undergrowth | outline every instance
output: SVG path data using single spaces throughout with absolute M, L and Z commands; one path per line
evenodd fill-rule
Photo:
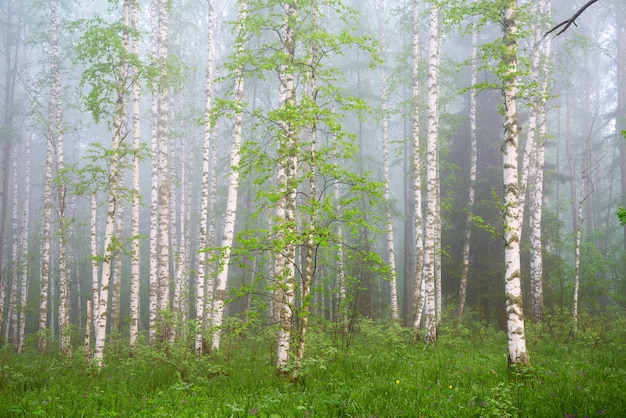
M 558 322 L 559 318 L 549 318 L 541 325 L 529 324 L 527 331 L 532 366 L 518 369 L 507 366 L 506 334 L 477 324 L 442 327 L 436 347 L 414 342 L 411 330 L 361 319 L 349 341 L 334 332 L 329 324 L 317 324 L 310 333 L 305 361 L 300 366 L 296 382 L 275 376 L 272 332 L 251 330 L 234 336 L 226 352 L 196 358 L 188 343 L 155 348 L 142 344 L 133 354 L 121 345 L 106 353 L 106 363 L 100 373 L 86 363 L 84 354 L 78 348 L 69 360 L 53 352 L 40 356 L 31 342 L 26 352 L 18 355 L 9 345 L 0 349 L 0 417 L 273 417 L 617 417 L 626 416 L 626 321 L 623 317 L 608 320 L 587 317 L 575 339 Z

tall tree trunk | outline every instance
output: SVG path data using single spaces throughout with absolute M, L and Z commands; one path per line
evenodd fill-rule
M 437 318 L 435 268 L 436 258 L 437 207 L 438 171 L 437 161 L 438 145 L 438 117 L 437 113 L 438 99 L 438 67 L 437 63 L 438 37 L 438 5 L 433 1 L 430 5 L 429 24 L 429 54 L 428 77 L 428 128 L 427 151 L 427 210 L 425 234 L 425 256 L 424 260 L 426 285 L 426 327 L 425 340 L 431 343 L 435 343 L 437 338 Z
M 389 206 L 386 212 L 386 221 L 385 225 L 386 233 L 387 261 L 389 266 L 390 302 L 392 319 L 395 324 L 399 321 L 399 312 L 397 286 L 397 276 L 395 260 L 395 248 L 393 226 L 393 213 L 391 205 L 390 188 L 389 134 L 388 129 L 389 119 L 388 108 L 388 84 L 386 70 L 383 63 L 380 70 L 381 103 L 383 162 L 384 199 Z M 377 0 L 376 4 L 378 25 L 379 38 L 384 41 L 385 35 L 385 7 L 382 0 Z
M 140 271 L 140 247 L 139 243 L 140 225 L 140 175 L 139 171 L 141 136 L 140 127 L 140 108 L 139 104 L 140 98 L 139 85 L 138 81 L 139 71 L 138 67 L 133 67 L 132 98 L 133 147 L 132 170 L 132 191 L 131 224 L 131 259 L 130 314 L 129 345 L 133 351 L 136 347 L 139 331 L 139 293 Z M 139 30 L 139 25 L 138 21 L 139 11 L 137 3 L 133 2 L 131 5 L 131 25 L 134 30 Z M 139 56 L 139 37 L 134 34 L 132 42 L 132 52 L 135 56 Z
M 542 211 L 544 203 L 543 188 L 543 180 L 545 157 L 545 149 L 547 114 L 548 78 L 549 74 L 550 46 L 551 41 L 548 37 L 541 43 L 542 47 L 541 56 L 542 60 L 538 64 L 538 75 L 539 89 L 535 105 L 537 109 L 537 129 L 535 167 L 534 172 L 531 204 L 532 208 L 531 221 L 531 263 L 530 267 L 532 290 L 532 308 L 536 321 L 541 322 L 543 318 L 543 277 L 542 236 L 541 228 L 542 218 Z M 550 16 L 551 1 L 539 0 L 536 13 L 541 17 L 540 22 L 545 20 L 542 16 Z M 535 30 L 535 39 L 538 44 L 541 40 L 543 30 L 542 25 L 538 23 Z
M 150 205 L 150 230 L 149 239 L 150 243 L 149 254 L 149 337 L 150 343 L 156 342 L 157 321 L 158 311 L 159 280 L 159 184 L 160 182 L 158 156 L 159 158 L 158 123 L 158 111 L 159 107 L 158 94 L 158 83 L 156 78 L 153 77 L 151 85 L 151 131 L 150 135 L 151 139 L 151 182 Z M 150 6 L 151 22 L 151 58 L 155 63 L 158 59 L 158 14 L 159 0 L 151 0 Z
M 413 199 L 415 208 L 414 231 L 415 241 L 415 292 L 414 299 L 415 303 L 414 322 L 413 326 L 416 334 L 419 332 L 420 325 L 425 302 L 425 295 L 423 291 L 425 279 L 424 268 L 424 241 L 422 207 L 421 160 L 420 151 L 419 122 L 419 18 L 419 0 L 413 0 L 413 16 L 412 27 L 413 33 L 412 46 L 413 72 L 412 76 L 413 130 L 412 134 L 413 140 L 413 169 L 414 193 Z
M 116 215 L 119 206 L 118 197 L 118 190 L 120 186 L 120 150 L 122 139 L 127 134 L 122 132 L 124 116 L 126 105 L 126 96 L 125 85 L 127 78 L 126 60 L 122 59 L 120 63 L 113 123 L 113 133 L 109 173 L 109 192 L 102 261 L 102 275 L 100 285 L 99 303 L 96 320 L 94 357 L 97 367 L 101 368 L 103 364 L 103 358 L 108 317 L 108 308 L 109 288 L 112 271 L 112 264 L 116 245 L 114 236 Z M 129 26 L 130 14 L 130 0 L 124 0 L 123 11 L 125 26 Z M 124 53 L 128 48 L 128 33 L 125 29 L 121 34 Z
M 69 299 L 67 255 L 67 248 L 69 244 L 67 240 L 68 225 L 65 212 L 66 206 L 65 197 L 66 191 L 65 180 L 61 174 L 57 182 L 57 191 L 58 206 L 57 210 L 59 225 L 59 317 L 60 346 L 63 353 L 70 356 L 70 328 Z M 57 16 L 57 0 L 53 0 L 50 4 L 51 8 L 51 70 L 52 76 L 51 97 L 49 121 L 53 134 L 56 157 L 56 172 L 62 174 L 64 167 L 64 154 L 61 127 L 62 112 L 61 103 L 61 82 L 58 41 Z
M 470 126 L 470 174 L 469 176 L 467 214 L 466 220 L 464 242 L 462 258 L 463 262 L 463 268 L 460 280 L 458 309 L 457 313 L 458 321 L 461 322 L 464 314 L 466 300 L 467 286 L 471 251 L 471 236 L 473 220 L 472 216 L 475 200 L 475 188 L 477 172 L 477 90 L 471 87 L 470 94 L 470 114 L 469 118 Z M 471 42 L 472 44 L 472 64 L 470 86 L 475 86 L 477 81 L 477 41 L 478 35 L 476 27 L 472 32 Z
M 244 69 L 242 65 L 237 70 L 235 85 L 234 99 L 235 111 L 233 119 L 233 129 L 231 146 L 228 190 L 225 215 L 223 223 L 223 230 L 220 257 L 218 261 L 218 273 L 215 288 L 212 317 L 213 332 L 212 337 L 212 349 L 219 350 L 221 335 L 221 328 L 224 312 L 224 301 L 226 293 L 230 258 L 234 237 L 238 195 L 241 152 L 241 146 L 243 123 L 242 119 L 244 92 Z M 247 1 L 240 0 L 236 44 L 236 60 L 239 62 L 243 56 L 244 50 L 245 24 Z
M 276 241 L 280 244 L 280 249 L 277 255 L 276 270 L 278 284 L 281 289 L 280 310 L 280 321 L 278 333 L 278 343 L 276 367 L 278 374 L 289 374 L 288 366 L 290 350 L 295 286 L 296 245 L 293 241 L 296 231 L 296 186 L 298 160 L 297 155 L 297 131 L 292 122 L 283 118 L 279 123 L 281 130 L 279 137 L 279 155 L 277 179 L 278 188 L 282 194 L 277 211 L 277 234 Z M 297 7 L 294 2 L 290 2 L 286 5 L 283 27 L 281 31 L 282 47 L 284 54 L 284 60 L 280 68 L 281 89 L 280 87 L 280 108 L 286 110 L 294 106 L 296 101 L 293 68 L 293 62 L 295 58 L 295 22 Z
M 158 192 L 158 286 L 159 290 L 158 301 L 160 341 L 165 341 L 169 334 L 165 313 L 169 309 L 170 295 L 170 245 L 169 241 L 170 235 L 170 199 L 168 136 L 169 94 L 169 85 L 167 65 L 168 55 L 168 0 L 159 0 L 158 19 L 158 49 L 159 75 L 157 135 L 158 139 L 158 170 L 160 178 Z
M 318 224 L 317 215 L 317 191 L 316 184 L 317 164 L 316 160 L 317 142 L 317 125 L 314 121 L 310 127 L 310 142 L 308 152 L 308 161 L 305 162 L 307 171 L 306 175 L 308 180 L 308 219 L 303 219 L 306 231 L 304 274 L 302 282 L 302 307 L 300 315 L 300 328 L 296 356 L 300 366 L 304 356 L 311 306 L 311 288 L 313 284 L 315 272 L 314 251 L 314 239 Z M 313 109 L 316 109 L 318 92 L 317 81 L 317 68 L 319 56 L 318 44 L 314 39 L 311 45 L 310 72 L 310 95 Z M 312 31 L 315 35 L 318 31 L 318 9 L 317 0 L 311 0 Z
M 202 150 L 202 167 L 201 186 L 199 240 L 200 252 L 198 256 L 198 268 L 196 288 L 196 326 L 195 349 L 197 355 L 202 354 L 202 340 L 204 329 L 205 287 L 207 279 L 206 271 L 207 267 L 206 254 L 205 250 L 209 245 L 207 238 L 209 199 L 209 164 L 210 158 L 212 123 L 211 125 L 212 109 L 213 69 L 214 29 L 215 23 L 215 15 L 214 0 L 208 0 L 208 7 L 207 59 L 205 85 L 205 119 L 204 134 Z
M 518 15 L 517 0 L 508 0 L 503 16 L 503 45 L 502 66 L 504 73 L 500 75 L 503 82 L 504 110 L 503 122 L 505 130 L 505 138 L 502 148 L 503 157 L 504 211 L 505 269 L 505 284 L 509 364 L 530 364 L 530 358 L 526 348 L 521 286 L 520 253 L 520 235 L 518 165 L 517 161 L 518 157 L 519 129 L 516 104 L 517 88 L 517 19 Z
M 31 190 L 30 183 L 31 147 L 32 135 L 29 130 L 27 140 L 25 145 L 24 160 L 24 181 L 23 190 L 24 196 L 22 214 L 20 237 L 21 253 L 20 269 L 19 274 L 21 287 L 20 294 L 20 311 L 17 352 L 22 353 L 25 339 L 26 316 L 26 312 L 29 284 L 29 267 L 30 263 L 28 261 L 29 249 L 30 207 L 30 194 Z
M 616 122 L 617 140 L 619 143 L 620 167 L 621 189 L 622 198 L 621 205 L 626 208 L 626 139 L 623 135 L 626 130 L 626 14 L 622 4 L 615 3 L 617 55 L 616 69 L 617 87 L 617 103 Z M 623 226 L 623 244 L 624 248 L 623 265 L 623 271 L 626 271 L 626 225 Z

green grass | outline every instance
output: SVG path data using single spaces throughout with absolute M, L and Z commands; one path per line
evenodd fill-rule
M 443 329 L 436 347 L 412 344 L 410 331 L 362 320 L 347 349 L 343 339 L 335 338 L 321 327 L 310 334 L 307 358 L 296 383 L 275 376 L 273 364 L 274 348 L 271 333 L 239 335 L 226 343 L 228 350 L 213 358 L 207 356 L 197 359 L 186 345 L 174 346 L 165 351 L 143 346 L 131 359 L 125 346 L 107 352 L 107 362 L 100 375 L 88 366 L 78 349 L 70 361 L 53 352 L 42 357 L 33 351 L 18 355 L 9 346 L 0 350 L 0 417 L 108 417 L 396 417 L 621 417 L 626 416 L 626 319 L 597 321 L 584 328 L 575 340 L 560 328 L 528 326 L 528 343 L 533 366 L 522 370 L 510 370 L 507 365 L 506 334 L 479 326 Z

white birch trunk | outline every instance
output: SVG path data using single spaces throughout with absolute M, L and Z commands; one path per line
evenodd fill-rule
M 538 103 L 537 132 L 537 150 L 534 181 L 531 222 L 531 263 L 530 267 L 532 290 L 532 306 L 535 320 L 539 322 L 543 321 L 543 277 L 542 234 L 541 225 L 543 204 L 544 206 L 543 185 L 547 113 L 548 84 L 551 38 L 547 37 L 542 43 L 542 50 L 543 65 L 539 68 L 540 76 L 540 87 Z M 538 8 L 541 13 L 542 21 L 545 14 L 550 15 L 551 1 L 540 0 L 540 4 Z
M 25 147 L 24 158 L 24 195 L 20 236 L 21 256 L 19 275 L 21 287 L 20 292 L 20 312 L 18 336 L 17 352 L 22 353 L 25 339 L 26 311 L 29 284 L 29 271 L 28 252 L 30 217 L 30 180 L 31 148 L 32 134 L 29 132 Z
M 223 231 L 221 243 L 220 257 L 218 261 L 218 273 L 215 288 L 212 316 L 212 350 L 219 350 L 221 338 L 221 328 L 224 312 L 224 301 L 226 293 L 230 258 L 234 237 L 238 195 L 241 152 L 241 146 L 243 122 L 242 118 L 244 93 L 243 67 L 237 70 L 234 97 L 235 111 L 233 119 L 233 129 L 230 158 L 230 167 L 228 175 L 228 190 L 225 215 L 223 223 Z M 245 23 L 247 2 L 244 0 L 240 0 L 237 30 L 236 52 L 237 60 L 241 59 L 244 50 Z
M 463 263 L 463 268 L 460 281 L 459 292 L 459 300 L 457 316 L 460 323 L 464 315 L 470 258 L 472 223 L 473 221 L 472 216 L 475 199 L 475 187 L 477 171 L 477 95 L 475 87 L 470 89 L 470 168 L 468 201 L 463 253 L 462 257 Z M 470 86 L 475 86 L 477 82 L 477 29 L 472 30 L 472 69 Z
M 40 276 L 39 318 L 39 323 L 38 352 L 45 353 L 47 346 L 47 333 L 49 278 L 50 263 L 51 239 L 52 187 L 54 140 L 52 130 L 49 126 L 47 134 L 47 143 L 45 169 L 42 227 L 41 257 Z
M 122 133 L 125 107 L 126 107 L 125 84 L 127 77 L 126 64 L 123 60 L 120 65 L 113 125 L 112 152 L 109 171 L 109 192 L 102 261 L 102 275 L 100 284 L 99 305 L 97 311 L 95 334 L 95 340 L 94 359 L 98 368 L 102 368 L 108 316 L 108 296 L 114 253 L 115 249 L 113 240 L 115 231 L 116 213 L 118 206 L 118 198 L 117 193 L 120 181 L 119 157 L 121 140 L 126 133 Z M 125 24 L 129 25 L 130 7 L 130 0 L 125 0 L 123 7 Z M 128 31 L 122 31 L 122 44 L 124 49 L 128 49 Z
M 310 128 L 310 143 L 308 153 L 308 161 L 305 166 L 309 170 L 306 174 L 308 178 L 309 194 L 309 207 L 308 220 L 302 222 L 308 222 L 306 234 L 304 272 L 304 276 L 302 282 L 302 307 L 300 315 L 300 330 L 296 352 L 296 357 L 300 368 L 304 355 L 312 300 L 311 295 L 311 289 L 314 279 L 314 261 L 313 257 L 314 245 L 314 236 L 316 231 L 317 219 L 317 211 L 316 207 L 317 201 L 316 176 L 317 170 L 316 162 L 317 134 L 317 125 L 313 122 Z M 318 92 L 317 83 L 318 47 L 315 41 L 311 44 L 310 93 L 310 97 L 315 107 Z M 318 31 L 318 11 L 317 0 L 311 0 L 312 32 L 315 33 Z
M 8 322 L 5 329 L 5 340 L 17 344 L 17 333 L 18 311 L 17 301 L 18 299 L 18 255 L 19 233 L 18 210 L 19 201 L 18 196 L 18 175 L 17 152 L 17 146 L 14 145 L 11 150 L 12 171 L 13 175 L 12 183 L 12 212 L 11 216 L 12 228 L 12 252 L 12 277 L 9 295 L 9 310 L 7 313 Z M 5 300 L 0 300 L 1 304 Z
M 151 101 L 151 183 L 150 206 L 150 224 L 149 275 L 149 337 L 150 343 L 154 343 L 156 339 L 158 305 L 159 283 L 159 172 L 158 155 L 159 157 L 158 124 L 158 82 L 154 77 L 151 87 L 152 94 Z M 157 61 L 158 57 L 158 10 L 159 0 L 152 0 L 150 4 L 151 22 L 151 56 L 153 61 Z
M 425 235 L 425 255 L 424 259 L 426 287 L 426 309 L 425 340 L 431 343 L 436 343 L 437 334 L 436 283 L 435 279 L 437 203 L 438 174 L 437 159 L 438 123 L 437 119 L 438 89 L 437 85 L 438 81 L 437 56 L 438 42 L 438 5 L 434 2 L 430 4 L 429 25 L 429 57 L 428 80 L 428 126 L 427 149 L 427 209 Z
M 415 304 L 414 321 L 413 326 L 417 336 L 420 327 L 423 309 L 425 304 L 424 283 L 425 278 L 424 271 L 424 237 L 423 228 L 422 205 L 421 163 L 420 150 L 419 125 L 419 23 L 419 0 L 413 0 L 413 20 L 412 24 L 413 30 L 412 48 L 413 68 L 412 82 L 413 120 L 412 132 L 413 140 L 413 168 L 415 219 L 414 228 L 416 258 L 415 283 L 414 298 Z
M 502 58 L 505 70 L 501 77 L 504 84 L 504 116 L 505 138 L 502 148 L 503 157 L 504 213 L 505 267 L 505 284 L 509 364 L 528 364 L 530 360 L 526 347 L 523 309 L 522 304 L 520 258 L 520 227 L 519 210 L 518 155 L 519 127 L 517 117 L 516 99 L 517 93 L 517 17 L 518 13 L 516 0 L 509 0 L 504 12 L 503 29 L 503 54 Z
M 139 103 L 140 97 L 139 86 L 137 78 L 138 74 L 138 68 L 134 67 L 133 70 L 134 75 L 132 86 L 132 112 L 133 134 L 132 183 L 131 231 L 131 266 L 130 307 L 130 317 L 129 344 L 132 350 L 136 348 L 139 331 L 139 293 L 140 271 L 140 247 L 139 242 L 140 226 L 140 178 L 139 173 L 140 129 L 140 110 Z M 131 6 L 131 24 L 134 30 L 139 30 L 138 19 L 139 12 L 137 3 L 133 2 Z M 139 55 L 139 37 L 134 35 L 132 43 L 132 54 Z
M 393 227 L 393 219 L 390 194 L 390 179 L 389 168 L 390 164 L 389 149 L 389 134 L 388 130 L 389 118 L 387 107 L 388 95 L 388 84 L 386 71 L 383 64 L 380 71 L 381 83 L 381 102 L 383 161 L 383 167 L 384 199 L 389 205 L 386 215 L 386 241 L 389 270 L 390 296 L 390 303 L 392 319 L 395 324 L 399 321 L 399 312 L 397 286 L 397 276 L 395 260 L 395 249 Z M 382 0 L 377 0 L 376 4 L 379 36 L 383 40 L 385 36 L 385 12 Z
M 199 241 L 200 251 L 198 255 L 198 268 L 196 288 L 196 326 L 195 349 L 197 355 L 202 355 L 202 340 L 204 329 L 205 287 L 207 279 L 206 271 L 207 267 L 206 254 L 205 250 L 208 246 L 207 236 L 209 199 L 209 166 L 212 128 L 211 123 L 212 106 L 213 72 L 213 46 L 215 14 L 214 1 L 209 0 L 207 44 L 207 59 L 205 85 L 205 119 L 204 134 L 202 150 L 202 166 L 200 210 Z
M 168 58 L 168 0 L 159 0 L 158 21 L 158 56 L 160 68 L 160 85 L 158 93 L 158 121 L 157 125 L 158 149 L 158 169 L 160 177 L 158 192 L 158 282 L 159 291 L 158 308 L 160 316 L 160 334 L 159 338 L 161 342 L 166 340 L 169 332 L 164 316 L 169 307 L 170 297 L 170 254 L 169 250 L 170 214 L 170 192 L 168 154 L 168 125 L 169 103 L 169 92 L 167 80 L 168 76 L 166 62 Z
M 97 317 L 97 310 L 99 306 L 99 294 L 100 290 L 99 281 L 99 268 L 97 242 L 97 194 L 94 190 L 90 196 L 90 249 L 92 273 L 92 312 L 91 317 L 94 322 L 91 329 L 95 329 L 96 325 L 95 321 Z
M 84 340 L 84 346 L 87 363 L 90 364 L 92 360 L 91 343 L 91 338 L 93 319 L 93 310 L 92 303 L 91 299 L 87 299 L 86 310 L 86 322 Z
M 65 183 L 61 177 L 57 187 L 58 200 L 59 234 L 59 318 L 60 346 L 63 353 L 70 356 L 70 326 L 68 277 L 67 256 L 67 234 L 68 226 L 65 211 Z M 59 173 L 63 171 L 64 165 L 64 154 L 61 127 L 62 110 L 61 105 L 61 83 L 59 63 L 58 35 L 57 26 L 57 0 L 52 0 L 51 5 L 51 67 L 52 75 L 51 98 L 51 118 L 50 123 L 54 131 L 56 158 L 56 168 Z
M 277 209 L 278 229 L 277 242 L 281 243 L 284 250 L 276 255 L 276 272 L 279 283 L 281 297 L 279 301 L 280 315 L 276 368 L 278 374 L 288 374 L 295 285 L 296 281 L 295 276 L 296 246 L 291 240 L 295 233 L 296 198 L 297 156 L 295 150 L 297 143 L 297 133 L 291 123 L 283 120 L 279 123 L 281 128 L 279 151 L 279 164 L 277 176 L 277 184 L 283 195 Z M 280 107 L 284 109 L 295 104 L 295 88 L 293 71 L 291 61 L 295 56 L 295 32 L 294 21 L 297 11 L 296 4 L 290 2 L 285 9 L 284 25 L 282 31 L 283 49 L 286 62 L 282 64 L 280 69 L 281 87 Z

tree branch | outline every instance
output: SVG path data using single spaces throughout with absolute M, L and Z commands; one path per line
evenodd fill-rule
M 575 21 L 587 8 L 599 0 L 589 0 L 586 4 L 581 7 L 571 18 L 567 19 L 556 25 L 544 34 L 544 38 L 558 29 L 563 27 L 555 36 L 555 37 L 560 35 L 566 31 L 572 24 L 576 25 Z

